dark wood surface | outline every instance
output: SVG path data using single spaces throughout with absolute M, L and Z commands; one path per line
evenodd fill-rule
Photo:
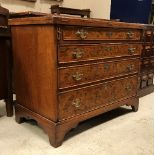
M 13 114 L 13 101 L 12 84 L 11 75 L 12 63 L 11 46 L 11 35 L 10 30 L 8 26 L 8 20 L 9 12 L 7 9 L 3 8 L 0 5 L 0 80 L 0 99 L 4 99 L 6 102 L 6 106 L 7 116 L 12 116 Z
M 143 89 L 139 90 L 138 95 L 140 96 L 138 97 L 143 97 L 150 94 L 154 92 L 154 85 L 149 85 L 151 86 L 144 87 Z
M 51 13 L 54 14 L 54 13 L 59 14 L 65 14 L 74 15 L 78 15 L 82 17 L 83 17 L 87 16 L 85 17 L 90 18 L 90 11 L 91 13 L 90 9 L 75 9 L 71 8 L 61 7 L 58 5 L 52 5 L 51 8 Z
M 140 70 L 140 57 L 142 49 L 144 25 L 123 23 L 119 22 L 96 19 L 84 19 L 73 17 L 58 16 L 52 15 L 48 15 L 43 17 L 35 17 L 12 19 L 10 20 L 13 42 L 14 68 L 15 75 L 15 86 L 17 98 L 15 108 L 16 120 L 19 124 L 25 120 L 22 118 L 31 119 L 35 119 L 48 135 L 52 146 L 56 147 L 60 146 L 66 133 L 76 126 L 82 121 L 113 109 L 123 105 L 131 106 L 132 110 L 136 112 L 138 110 L 139 100 L 137 95 L 138 91 L 138 78 Z M 74 27 L 69 25 L 77 25 Z M 88 32 L 82 31 L 78 30 L 85 30 Z
M 6 50 L 7 52 L 7 48 L 6 41 L 4 39 L 0 39 L 0 52 L 1 50 L 0 55 L 0 80 L 1 78 L 0 83 L 0 99 L 4 99 L 7 98 L 7 54 Z
M 154 91 L 154 86 L 153 82 L 154 76 L 154 40 L 154 27 L 149 25 L 148 24 L 145 28 L 144 35 L 144 40 L 143 49 L 141 57 L 141 68 L 140 77 L 139 92 L 139 96 L 142 97 L 151 93 Z

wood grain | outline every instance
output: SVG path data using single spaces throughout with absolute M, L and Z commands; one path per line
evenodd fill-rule
M 59 119 L 66 119 L 74 116 L 80 114 L 84 113 L 93 109 L 99 108 L 101 106 L 109 105 L 121 99 L 130 98 L 128 97 L 136 96 L 137 88 L 137 82 L 138 84 L 137 76 L 133 76 L 135 77 L 130 77 L 119 80 L 108 82 L 102 83 L 97 85 L 86 87 L 86 88 L 74 91 L 72 91 L 65 93 L 61 93 L 59 96 Z
M 123 29 L 119 29 L 101 28 L 93 28 L 81 27 L 83 28 L 77 27 L 67 26 L 62 28 L 62 40 L 66 41 L 71 40 L 104 40 L 140 40 L 141 38 L 141 34 L 140 30 Z M 80 35 L 84 35 L 85 38 L 83 39 L 78 35 L 77 34 L 78 32 L 82 34 Z
M 18 26 L 12 27 L 13 49 L 14 61 L 15 83 L 15 88 L 17 96 L 17 101 L 23 105 L 31 110 L 36 112 L 56 122 L 57 116 L 57 100 L 56 96 L 57 88 L 57 74 L 56 67 L 57 69 L 56 50 L 56 41 L 54 37 L 55 33 L 54 27 L 48 26 L 29 26 L 23 27 Z M 43 42 L 44 39 L 44 44 Z
M 132 44 L 134 43 L 128 44 L 120 44 L 116 43 L 118 44 L 84 44 L 66 45 L 62 45 L 59 47 L 58 54 L 58 60 L 60 64 L 76 62 L 83 62 L 93 60 L 98 60 L 111 58 L 133 56 L 140 56 L 141 54 L 142 48 L 143 48 L 141 44 Z
M 102 62 L 93 64 L 88 64 L 76 66 L 66 67 L 65 68 L 61 67 L 58 72 L 59 76 L 59 80 L 58 83 L 59 88 L 63 88 L 72 87 L 78 85 L 94 82 L 103 80 L 116 77 L 123 76 L 129 74 L 138 73 L 140 61 L 139 61 L 136 59 L 132 60 L 128 59 L 129 60 L 114 61 L 106 62 Z
M 60 146 L 66 133 L 78 125 L 78 123 L 87 119 L 116 108 L 123 105 L 131 106 L 132 110 L 136 112 L 138 109 L 139 100 L 137 95 L 138 87 L 138 77 L 140 69 L 140 55 L 144 46 L 142 46 L 144 25 L 136 24 L 131 24 L 111 21 L 98 19 L 85 19 L 52 15 L 47 15 L 40 17 L 32 17 L 11 19 L 10 21 L 13 38 L 14 65 L 16 77 L 15 83 L 17 99 L 15 108 L 16 112 L 16 120 L 19 124 L 25 119 L 35 119 L 48 135 L 51 145 L 55 147 Z M 135 48 L 133 49 L 129 52 L 129 48 Z M 129 54 L 132 50 L 133 54 Z
M 41 17 L 34 17 L 28 18 L 30 17 L 24 18 L 19 18 L 15 20 L 14 19 L 10 19 L 9 21 L 9 25 L 28 25 L 47 24 L 66 25 L 86 26 L 97 27 L 108 27 L 113 28 L 113 27 L 117 28 L 121 28 L 138 29 L 145 29 L 145 25 L 143 24 L 130 23 L 120 22 L 113 21 L 102 19 L 97 19 L 93 18 L 93 19 L 80 18 L 57 15 L 46 14 L 45 16 Z

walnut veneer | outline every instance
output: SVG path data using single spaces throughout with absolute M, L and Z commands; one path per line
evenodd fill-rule
M 46 15 L 48 16 L 36 17 L 18 18 L 10 20 L 13 42 L 14 67 L 15 77 L 16 102 L 15 109 L 16 120 L 19 124 L 25 119 L 35 119 L 48 135 L 52 146 L 56 147 L 60 146 L 66 133 L 80 122 L 100 114 L 119 107 L 123 105 L 131 106 L 133 111 L 138 111 L 139 100 L 137 95 L 138 89 L 138 80 L 140 68 L 140 58 L 143 47 L 143 34 L 144 26 L 137 24 L 131 24 L 111 21 L 98 19 L 85 19 L 55 15 Z

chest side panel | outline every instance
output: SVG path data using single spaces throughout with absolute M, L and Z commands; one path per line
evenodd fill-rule
M 57 73 L 56 66 L 57 68 L 56 49 L 56 39 L 55 28 L 51 26 L 39 25 L 32 26 L 28 25 L 26 26 L 16 26 L 12 27 L 13 45 L 14 64 L 15 80 L 15 88 L 17 96 L 17 100 L 20 104 L 29 109 L 36 112 L 41 115 L 52 120 L 56 121 L 57 111 L 57 101 L 56 97 L 57 85 Z

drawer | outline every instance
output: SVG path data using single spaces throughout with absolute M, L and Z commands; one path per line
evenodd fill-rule
M 137 55 L 141 55 L 142 48 L 143 48 L 141 44 L 101 44 L 99 45 L 68 45 L 60 46 L 58 52 L 58 59 L 60 64 L 63 63 L 76 62 L 93 60 L 104 59 L 108 58 L 119 57 Z
M 153 73 L 149 73 L 148 76 L 148 86 L 153 84 L 153 80 L 154 74 Z
M 152 40 L 153 38 L 153 30 L 147 30 L 145 33 L 145 38 L 147 42 L 150 42 L 154 40 Z
M 109 82 L 105 82 L 97 85 L 86 87 L 82 89 L 74 90 L 66 92 L 59 94 L 59 118 L 60 120 L 75 116 L 98 108 L 102 106 L 107 106 L 111 104 L 117 104 L 113 102 L 115 102 L 123 99 L 128 98 L 132 96 L 135 96 L 137 91 L 138 78 L 137 76 L 134 76 L 130 77 L 113 81 Z
M 142 64 L 141 69 L 144 70 L 148 71 L 149 70 L 153 70 L 154 66 L 154 58 L 147 58 L 149 59 L 144 59 L 142 60 Z
M 71 27 L 67 26 L 69 27 L 63 27 L 61 33 L 62 31 L 62 40 L 66 41 L 73 40 L 93 40 L 91 41 L 98 40 L 140 40 L 141 38 L 141 32 L 140 30 L 126 29 L 119 29 L 101 28 L 94 28 L 82 27 L 84 28 L 76 27 Z
M 62 68 L 60 68 L 58 72 L 59 74 L 59 86 L 60 90 L 62 88 L 70 87 L 78 85 L 92 82 L 96 82 L 101 80 L 110 78 L 127 74 L 132 73 L 138 72 L 139 68 L 139 63 L 140 63 L 139 59 L 134 59 L 130 60 L 130 59 L 128 60 L 115 61 L 96 63 L 92 64 L 88 64 L 84 65 L 74 66 Z
M 141 88 L 143 88 L 149 86 L 153 84 L 154 73 L 150 73 L 152 72 L 144 74 L 141 76 Z
M 143 55 L 144 57 L 153 56 L 154 50 L 152 45 L 150 44 L 149 44 L 145 46 L 143 50 L 144 50 L 143 53 Z
M 146 87 L 147 86 L 148 76 L 146 75 L 142 75 L 141 80 L 141 89 Z

